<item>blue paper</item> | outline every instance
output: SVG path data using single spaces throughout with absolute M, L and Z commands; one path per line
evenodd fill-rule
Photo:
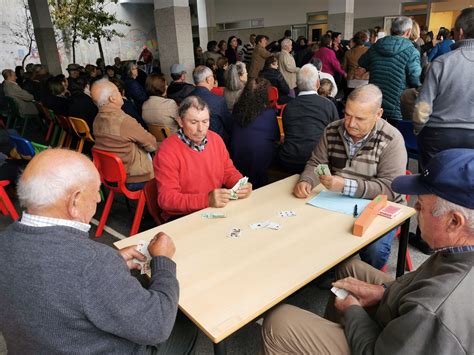
M 366 199 L 354 198 L 338 193 L 327 191 L 321 191 L 319 194 L 309 201 L 307 203 L 313 206 L 329 210 L 346 214 L 352 216 L 354 211 L 354 206 L 357 205 L 357 211 L 359 216 L 365 208 L 371 201 Z

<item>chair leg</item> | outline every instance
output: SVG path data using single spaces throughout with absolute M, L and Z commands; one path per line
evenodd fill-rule
M 82 153 L 83 148 L 84 144 L 85 138 L 81 138 L 79 142 L 78 141 L 78 146 L 76 151 L 80 153 Z
M 3 201 L 0 197 L 0 211 L 4 216 L 5 214 L 5 216 L 9 214 L 7 209 L 6 208 L 3 203 Z
M 1 188 L 0 189 L 0 199 L 2 200 L 1 203 L 6 209 L 10 215 L 13 219 L 15 222 L 19 217 L 19 216 L 16 210 L 6 192 L 3 187 Z
M 47 132 L 45 138 L 45 142 L 48 142 L 50 138 L 53 131 L 54 123 L 52 122 L 51 121 Z
M 141 191 L 140 197 L 138 201 L 135 215 L 130 233 L 130 236 L 137 234 L 140 226 L 143 213 L 146 200 L 145 195 L 143 191 Z
M 411 272 L 413 269 L 413 267 L 410 253 L 408 249 L 407 248 L 406 257 L 406 267 L 407 271 Z
M 109 191 L 109 195 L 106 202 L 103 212 L 95 235 L 96 237 L 100 237 L 102 234 L 111 208 L 112 203 L 113 203 L 115 192 L 113 191 Z

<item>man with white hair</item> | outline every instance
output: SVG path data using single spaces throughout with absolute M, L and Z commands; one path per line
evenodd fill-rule
M 20 220 L 7 227 L 0 235 L 0 330 L 6 341 L 9 354 L 72 354 L 76 353 L 91 354 L 121 353 L 125 354 L 164 353 L 188 353 L 192 350 L 197 333 L 193 325 L 179 314 L 174 328 L 178 305 L 179 285 L 176 276 L 176 264 L 171 260 L 175 251 L 174 243 L 169 236 L 161 232 L 151 241 L 148 250 L 151 256 L 151 281 L 148 289 L 143 288 L 137 280 L 131 276 L 130 270 L 141 268 L 133 259 L 144 261 L 144 256 L 131 246 L 118 251 L 89 239 L 90 221 L 96 211 L 96 205 L 99 201 L 100 177 L 94 165 L 86 156 L 68 150 L 50 149 L 35 156 L 29 163 L 19 181 L 18 194 L 21 203 L 26 209 Z
M 330 191 L 339 192 L 352 197 L 372 199 L 381 194 L 388 195 L 388 200 L 396 202 L 404 202 L 403 196 L 394 192 L 390 185 L 394 178 L 405 173 L 407 155 L 403 138 L 400 132 L 386 121 L 382 119 L 383 111 L 381 107 L 382 99 L 382 93 L 375 85 L 369 84 L 355 89 L 349 96 L 347 100 L 344 119 L 329 124 L 325 129 L 294 189 L 295 196 L 299 198 L 307 198 L 314 187 L 321 183 Z M 392 240 L 396 230 L 392 230 L 376 242 L 365 248 L 359 253 L 362 260 L 379 269 L 385 265 L 390 255 Z M 330 169 L 332 176 L 317 176 L 314 169 L 320 164 L 327 164 Z
M 350 292 L 346 298 L 329 299 L 326 314 L 332 321 L 290 305 L 282 305 L 265 318 L 262 331 L 265 354 L 297 353 L 302 354 L 324 353 L 339 354 L 472 354 L 474 350 L 474 338 L 471 333 L 474 328 L 474 309 L 472 305 L 474 277 L 474 149 L 450 149 L 442 152 L 433 157 L 422 174 L 399 176 L 392 182 L 392 189 L 402 194 L 419 195 L 415 205 L 423 238 L 435 252 L 417 270 L 394 280 L 388 275 L 354 258 L 339 267 L 337 273 L 338 281 L 332 285 Z M 338 324 L 333 306 L 344 316 L 344 324 Z
M 19 86 L 16 81 L 17 77 L 14 71 L 10 69 L 6 69 L 2 71 L 2 75 L 4 79 L 3 86 L 4 95 L 13 99 L 18 106 L 19 113 L 22 115 L 37 115 L 38 113 L 37 109 L 34 103 L 34 96 Z
M 290 89 L 290 95 L 288 96 L 295 97 L 296 79 L 296 75 L 300 69 L 296 65 L 295 60 L 291 54 L 292 48 L 292 40 L 289 38 L 284 38 L 281 43 L 281 51 L 278 58 L 279 69 L 288 85 Z
M 232 122 L 232 117 L 227 108 L 227 105 L 224 97 L 212 93 L 211 90 L 215 85 L 214 75 L 211 69 L 205 66 L 197 66 L 193 72 L 193 77 L 196 87 L 194 91 L 190 95 L 199 97 L 207 103 L 210 113 L 210 124 L 209 129 L 221 136 L 227 147 L 230 142 L 233 120 Z
M 287 171 L 291 173 L 301 173 L 313 150 L 317 144 L 326 126 L 333 121 L 338 119 L 338 114 L 335 105 L 326 98 L 319 96 L 317 92 L 319 85 L 319 77 L 317 69 L 312 64 L 307 64 L 301 68 L 297 76 L 298 87 L 300 91 L 297 97 L 289 102 L 283 112 L 283 126 L 285 134 L 285 139 L 283 144 L 280 148 L 278 155 L 279 164 Z
M 102 79 L 95 82 L 92 87 L 91 92 L 92 99 L 97 106 L 99 111 L 93 122 L 93 130 L 95 138 L 95 143 L 94 148 L 106 151 L 115 154 L 122 159 L 127 174 L 126 183 L 128 189 L 133 191 L 141 189 L 147 181 L 151 180 L 154 176 L 151 158 L 148 154 L 157 150 L 157 143 L 155 137 L 144 129 L 134 118 L 126 114 L 121 108 L 123 104 L 123 99 L 117 87 L 107 79 Z
M 384 119 L 402 119 L 400 108 L 400 96 L 405 89 L 410 87 L 415 88 L 421 85 L 419 77 L 421 73 L 420 56 L 419 52 L 413 45 L 409 39 L 413 24 L 412 20 L 408 17 L 402 17 L 395 18 L 392 24 L 391 29 L 391 36 L 387 36 L 378 40 L 375 44 L 371 46 L 367 52 L 361 56 L 358 63 L 362 68 L 357 71 L 362 75 L 366 71 L 370 72 L 369 83 L 377 85 L 381 90 L 383 94 L 382 108 L 384 109 Z

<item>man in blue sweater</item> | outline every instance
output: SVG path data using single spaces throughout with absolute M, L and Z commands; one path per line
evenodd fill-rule
M 9 354 L 130 354 L 167 353 L 186 354 L 192 352 L 197 333 L 195 327 L 179 314 L 175 325 L 179 293 L 179 286 L 176 277 L 176 265 L 171 259 L 175 251 L 172 238 L 161 232 L 151 241 L 148 250 L 152 257 L 151 264 L 152 276 L 148 290 L 143 288 L 137 280 L 131 276 L 130 269 L 140 268 L 132 259 L 144 260 L 144 256 L 132 246 L 118 251 L 89 239 L 89 222 L 95 213 L 100 197 L 98 193 L 100 186 L 99 174 L 90 160 L 78 153 L 66 150 L 55 149 L 43 152 L 33 158 L 25 170 L 18 184 L 18 194 L 21 202 L 26 208 L 21 220 L 12 224 L 0 234 L 0 331 L 5 337 Z

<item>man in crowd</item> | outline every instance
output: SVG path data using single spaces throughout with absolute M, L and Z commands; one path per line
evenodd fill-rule
M 196 88 L 191 84 L 186 81 L 186 71 L 184 65 L 180 64 L 173 64 L 170 69 L 171 77 L 173 80 L 168 87 L 166 92 L 168 98 L 175 100 L 178 105 L 185 98 L 190 95 L 192 91 Z
M 415 271 L 394 280 L 388 275 L 354 258 L 337 268 L 338 281 L 333 285 L 350 293 L 345 299 L 331 297 L 326 313 L 329 319 L 334 320 L 338 318 L 334 311 L 334 307 L 344 315 L 344 326 L 311 313 L 289 305 L 280 306 L 265 319 L 262 332 L 266 354 L 296 353 L 365 354 L 466 354 L 474 352 L 474 339 L 471 331 L 474 327 L 474 308 L 472 302 L 474 269 L 474 149 L 453 149 L 440 152 L 428 163 L 424 174 L 398 177 L 392 183 L 393 190 L 403 194 L 418 195 L 418 200 L 415 206 L 423 238 L 436 252 Z
M 27 166 L 19 182 L 18 195 L 21 203 L 26 209 L 20 221 L 13 223 L 0 234 L 0 268 L 0 330 L 6 341 L 9 352 L 15 354 L 42 353 L 46 354 L 99 353 L 157 353 L 161 354 L 172 353 L 189 354 L 193 348 L 197 334 L 195 327 L 181 315 L 176 318 L 179 292 L 179 286 L 176 277 L 176 265 L 172 260 L 175 250 L 172 238 L 160 232 L 151 242 L 148 248 L 151 257 L 151 281 L 148 289 L 143 288 L 138 281 L 131 276 L 129 269 L 139 269 L 139 265 L 133 262 L 134 258 L 144 261 L 144 256 L 132 246 L 118 251 L 89 239 L 89 223 L 96 210 L 96 204 L 101 201 L 99 195 L 100 181 L 99 174 L 91 161 L 83 155 L 69 150 L 51 149 L 36 155 Z
M 452 51 L 433 60 L 428 71 L 416 103 L 413 115 L 414 128 L 418 134 L 419 160 L 421 166 L 425 167 L 430 159 L 437 153 L 443 150 L 453 148 L 474 148 L 474 112 L 473 108 L 474 86 L 472 85 L 474 56 L 474 8 L 465 8 L 455 21 L 455 31 L 456 41 Z M 410 243 L 423 252 L 429 254 L 433 252 L 428 248 L 417 229 L 417 234 L 410 238 Z
M 343 193 L 345 195 L 359 198 L 372 199 L 381 194 L 387 195 L 389 201 L 404 202 L 403 196 L 394 192 L 391 188 L 391 183 L 395 177 L 404 174 L 407 161 L 407 155 L 403 138 L 400 132 L 386 121 L 382 119 L 383 111 L 381 107 L 382 99 L 382 92 L 374 85 L 369 84 L 356 89 L 348 96 L 345 112 L 345 118 L 329 124 L 324 131 L 294 189 L 294 194 L 299 198 L 306 198 L 315 186 L 321 183 L 330 191 Z M 394 229 L 376 242 L 365 248 L 359 253 L 362 260 L 379 269 L 385 265 L 390 255 L 391 243 L 396 230 Z M 317 176 L 314 170 L 319 164 L 328 164 L 331 171 L 332 176 Z
M 252 54 L 250 68 L 248 76 L 250 80 L 251 79 L 257 78 L 259 73 L 264 68 L 265 60 L 272 55 L 266 48 L 269 38 L 264 35 L 257 35 L 256 38 L 256 45 L 254 49 Z
M 397 17 L 393 22 L 391 28 L 391 35 L 380 39 L 375 44 L 371 46 L 367 52 L 360 57 L 359 64 L 363 69 L 357 71 L 359 75 L 363 75 L 367 70 L 370 74 L 369 83 L 377 85 L 382 90 L 383 96 L 382 108 L 384 109 L 384 119 L 402 119 L 400 108 L 400 97 L 403 91 L 408 87 L 417 87 L 421 85 L 419 78 L 421 73 L 420 55 L 409 39 L 413 24 L 412 20 L 407 17 Z
M 296 99 L 289 102 L 283 112 L 283 124 L 285 135 L 285 140 L 279 151 L 279 164 L 287 171 L 291 173 L 301 173 L 310 157 L 314 148 L 318 143 L 320 138 L 328 124 L 338 119 L 338 114 L 335 105 L 325 98 L 318 95 L 317 91 L 319 87 L 319 76 L 316 67 L 309 63 L 301 68 L 297 77 L 298 87 L 300 92 Z
M 232 127 L 232 117 L 228 110 L 225 98 L 212 93 L 211 90 L 215 85 L 214 74 L 210 68 L 203 66 L 197 66 L 193 72 L 193 78 L 196 85 L 195 89 L 191 94 L 191 95 L 200 97 L 206 103 L 209 108 L 210 114 L 210 130 L 220 135 L 227 147 L 230 142 Z
M 2 71 L 2 75 L 4 79 L 3 87 L 4 95 L 13 99 L 18 106 L 19 111 L 20 115 L 37 115 L 38 113 L 37 109 L 34 103 L 34 96 L 19 86 L 16 81 L 17 77 L 14 71 L 10 69 L 6 69 Z
M 181 103 L 178 115 L 178 123 L 180 128 L 176 134 L 170 137 L 163 142 L 153 161 L 158 192 L 158 203 L 164 212 L 162 216 L 166 219 L 187 214 L 209 207 L 223 208 L 230 200 L 230 189 L 242 178 L 241 174 L 234 166 L 227 150 L 221 138 L 215 133 L 209 130 L 210 118 L 208 105 L 200 97 L 190 96 Z M 245 198 L 249 196 L 252 190 L 252 185 L 248 183 L 240 188 L 237 193 L 238 198 Z
M 91 90 L 92 99 L 99 109 L 99 112 L 93 122 L 93 128 L 95 139 L 95 143 L 94 148 L 102 150 L 116 154 L 123 161 L 127 175 L 126 183 L 129 190 L 138 190 L 142 188 L 146 182 L 150 180 L 154 177 L 151 159 L 149 153 L 155 151 L 157 147 L 157 143 L 155 137 L 148 132 L 133 118 L 121 110 L 123 103 L 122 96 L 116 86 L 107 79 L 102 79 L 95 82 Z
M 249 38 L 249 43 L 245 44 L 243 47 L 243 60 L 242 60 L 245 64 L 248 72 L 250 70 L 250 66 L 253 52 L 256 42 L 256 36 L 255 34 L 251 34 Z
M 281 51 L 278 57 L 279 65 L 279 69 L 288 85 L 290 89 L 290 93 L 289 96 L 295 98 L 296 79 L 296 75 L 300 69 L 296 67 L 295 60 L 291 54 L 292 48 L 292 41 L 286 37 L 281 43 Z
M 80 77 L 81 73 L 81 66 L 78 64 L 72 63 L 70 64 L 69 64 L 66 70 L 68 71 L 69 75 L 67 79 L 68 81 L 68 87 L 70 91 L 74 91 L 81 88 L 77 88 L 76 80 Z

